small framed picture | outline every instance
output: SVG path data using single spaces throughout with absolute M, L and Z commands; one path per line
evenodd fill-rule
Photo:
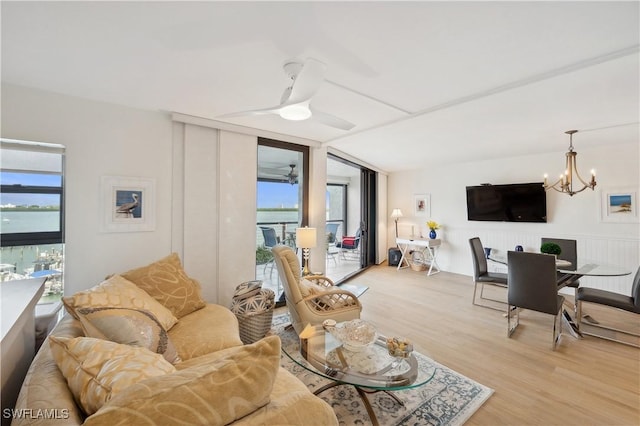
M 414 209 L 414 216 L 431 216 L 431 209 L 430 194 L 416 194 L 413 201 Z
M 101 231 L 106 232 L 126 232 L 153 231 L 155 227 L 155 179 L 128 177 L 104 176 L 101 179 L 101 209 L 103 217 Z
M 612 188 L 612 189 L 602 189 L 601 210 L 601 219 L 603 222 L 624 223 L 633 223 L 638 222 L 637 188 Z

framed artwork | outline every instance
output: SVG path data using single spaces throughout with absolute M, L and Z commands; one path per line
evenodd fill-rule
M 414 216 L 430 216 L 431 212 L 431 208 L 430 195 L 428 194 L 415 194 L 414 197 L 413 202 Z
M 631 223 L 638 222 L 638 205 L 637 196 L 638 188 L 613 188 L 611 189 L 604 189 L 601 191 L 602 195 L 601 204 L 601 219 L 603 222 L 626 223 Z
M 101 181 L 101 209 L 103 217 L 101 231 L 106 232 L 128 232 L 151 231 L 155 230 L 155 180 L 147 178 L 107 176 L 102 176 Z

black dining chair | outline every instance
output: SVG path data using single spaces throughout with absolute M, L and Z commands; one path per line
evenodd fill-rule
M 585 287 L 581 287 L 577 290 L 576 299 L 576 324 L 579 331 L 583 334 L 589 335 L 637 347 L 640 347 L 635 344 L 614 338 L 615 334 L 610 333 L 602 334 L 597 334 L 585 331 L 581 328 L 583 315 L 583 303 L 588 302 L 619 309 L 637 314 L 640 314 L 640 268 L 637 269 L 632 285 L 631 296 L 600 289 Z M 589 326 L 624 334 L 636 337 L 640 337 L 637 332 L 611 327 L 603 324 L 590 322 Z
M 504 301 L 491 298 L 484 296 L 484 285 L 487 284 L 499 287 L 506 288 L 508 280 L 507 274 L 488 271 L 488 267 L 484 249 L 480 239 L 477 237 L 469 239 L 473 263 L 474 271 L 473 279 L 474 281 L 474 289 L 472 302 L 474 305 L 497 310 L 504 310 L 504 308 L 499 308 L 490 304 L 483 304 L 476 301 L 476 297 L 478 285 L 480 285 L 480 293 L 479 298 L 482 300 L 488 300 L 506 305 Z
M 567 239 L 549 238 L 542 237 L 541 240 L 541 245 L 547 242 L 554 243 L 560 247 L 561 253 L 557 255 L 557 259 L 567 261 L 571 263 L 572 266 L 560 268 L 574 271 L 578 268 L 577 257 L 577 245 L 576 240 Z M 575 300 L 578 288 L 580 284 L 578 278 L 565 284 L 566 287 L 574 288 L 574 300 Z M 562 276 L 562 273 L 558 274 Z
M 510 338 L 519 324 L 519 308 L 521 308 L 554 315 L 553 334 L 553 342 L 552 347 L 554 351 L 562 331 L 562 316 L 564 297 L 558 294 L 556 263 L 555 257 L 551 255 L 527 252 L 508 251 L 508 309 L 507 313 L 508 335 Z M 511 324 L 513 315 L 515 318 L 515 326 Z

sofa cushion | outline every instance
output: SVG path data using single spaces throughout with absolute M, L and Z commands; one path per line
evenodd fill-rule
M 193 424 L 224 425 L 243 417 L 268 404 L 280 363 L 280 339 L 276 336 L 270 336 L 255 343 L 237 348 L 225 358 L 209 363 L 178 371 L 172 374 L 144 380 L 130 387 L 113 398 L 96 413 L 85 420 L 85 425 L 143 424 L 148 425 Z
M 207 303 L 202 299 L 200 286 L 197 281 L 189 278 L 182 266 L 179 256 L 174 253 L 162 259 L 143 267 L 137 268 L 126 272 L 121 275 L 135 284 L 154 298 L 173 313 L 179 319 L 188 314 L 204 307 Z
M 276 425 L 337 426 L 338 422 L 334 411 L 330 405 L 322 399 L 312 394 L 304 383 L 284 368 L 280 367 L 271 394 L 271 403 L 236 421 L 233 426 Z
M 160 354 L 170 363 L 175 364 L 181 361 L 167 332 L 152 313 L 147 311 L 129 308 L 107 307 L 76 308 L 76 312 L 82 325 L 86 337 L 92 337 L 130 345 L 143 347 Z
M 208 304 L 204 307 L 182 318 L 168 333 L 180 357 L 184 361 L 230 347 L 240 346 L 244 343 L 240 340 L 238 321 L 235 315 L 226 307 L 214 304 Z
M 81 291 L 76 293 L 72 296 L 63 297 L 63 302 L 68 312 L 77 319 L 79 319 L 76 310 L 80 308 L 115 307 L 128 308 L 144 310 L 151 312 L 160 323 L 165 330 L 169 330 L 178 320 L 171 312 L 138 286 L 119 275 L 114 275 L 100 284 L 87 290 Z
M 51 350 L 54 358 L 77 402 L 88 416 L 93 414 L 104 404 L 120 392 L 140 381 L 149 378 L 175 372 L 175 368 L 160 355 L 152 352 L 145 348 L 119 344 L 104 340 L 86 337 L 69 338 L 49 336 Z

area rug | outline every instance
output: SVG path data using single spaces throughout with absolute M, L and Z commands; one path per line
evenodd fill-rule
M 412 389 L 393 392 L 405 403 L 404 407 L 400 405 L 384 392 L 371 393 L 367 395 L 380 425 L 390 426 L 403 425 L 441 425 L 456 426 L 464 424 L 492 394 L 493 390 L 466 377 L 420 354 L 415 354 L 436 367 L 435 376 L 428 384 Z M 332 387 L 318 395 L 333 408 L 341 425 L 370 425 L 371 421 L 355 387 L 348 385 Z M 282 354 L 281 365 L 305 383 L 312 392 L 328 383 L 328 380 L 305 369 L 291 360 L 286 354 Z M 298 338 L 292 327 L 285 327 L 290 324 L 289 313 L 274 316 L 271 333 L 279 335 L 283 342 Z

